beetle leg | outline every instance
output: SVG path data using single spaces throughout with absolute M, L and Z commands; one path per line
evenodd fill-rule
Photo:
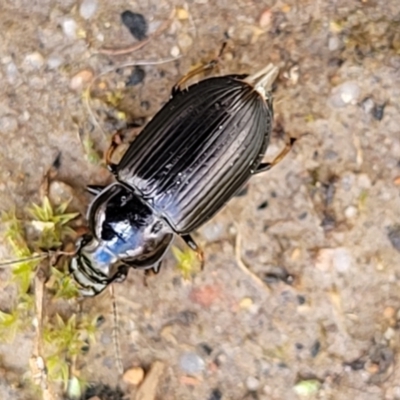
M 185 75 L 176 83 L 172 89 L 171 94 L 173 96 L 180 92 L 184 89 L 183 85 L 192 78 L 197 75 L 207 71 L 210 70 L 214 69 L 219 62 L 223 52 L 226 46 L 227 42 L 224 42 L 216 59 L 211 60 L 211 61 L 206 64 L 196 68 L 193 71 L 189 72 Z
M 162 260 L 155 265 L 150 268 L 144 270 L 143 283 L 146 288 L 148 285 L 148 278 L 159 273 L 162 264 Z
M 182 235 L 181 237 L 185 242 L 192 250 L 196 252 L 198 258 L 201 264 L 200 267 L 202 271 L 204 267 L 204 253 L 202 249 L 198 246 L 190 235 Z
M 95 196 L 99 194 L 106 186 L 98 185 L 88 185 L 86 188 L 87 191 L 91 194 Z
M 261 163 L 258 167 L 254 173 L 255 174 L 256 174 L 270 170 L 273 166 L 277 165 L 288 153 L 291 149 L 296 140 L 297 139 L 291 137 L 289 141 L 290 142 L 286 144 L 284 149 L 279 153 L 271 163 Z
M 117 164 L 113 163 L 112 161 L 112 157 L 114 153 L 118 146 L 122 143 L 123 139 L 122 131 L 118 129 L 112 136 L 111 143 L 105 154 L 105 160 L 108 167 L 110 171 L 114 174 L 116 174 L 116 172 Z

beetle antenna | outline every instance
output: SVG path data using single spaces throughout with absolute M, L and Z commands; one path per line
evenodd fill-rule
M 22 258 L 13 260 L 7 260 L 3 262 L 0 262 L 0 267 L 8 266 L 25 262 L 41 259 L 43 259 L 50 256 L 51 254 L 47 252 L 48 253 L 41 253 L 27 257 Z
M 121 354 L 121 350 L 119 338 L 119 319 L 117 305 L 114 290 L 114 285 L 111 284 L 109 287 L 111 298 L 112 304 L 113 320 L 113 324 L 112 335 L 114 344 L 115 352 L 115 359 L 118 373 L 121 375 L 123 374 L 123 367 Z

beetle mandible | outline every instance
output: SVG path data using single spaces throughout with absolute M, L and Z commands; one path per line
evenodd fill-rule
M 118 164 L 111 164 L 110 169 L 117 180 L 106 188 L 88 187 L 96 196 L 88 208 L 89 234 L 78 240 L 76 253 L 70 263 L 70 270 L 85 296 L 98 294 L 114 281 L 122 281 L 126 277 L 129 267 L 158 271 L 163 257 L 176 233 L 195 251 L 203 263 L 203 254 L 190 235 L 213 216 L 239 191 L 252 175 L 268 170 L 286 155 L 295 140 L 291 138 L 281 153 L 270 163 L 261 163 L 270 139 L 273 117 L 271 87 L 279 70 L 271 64 L 252 75 L 231 75 L 207 78 L 183 89 L 186 81 L 197 73 L 211 68 L 215 65 L 214 61 L 186 75 L 173 88 L 171 98 L 152 119 L 129 147 Z

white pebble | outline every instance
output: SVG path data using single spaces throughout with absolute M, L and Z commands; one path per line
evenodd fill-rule
M 339 49 L 340 45 L 340 41 L 338 37 L 334 36 L 332 36 L 331 38 L 330 36 L 328 43 L 328 47 L 330 51 L 334 51 L 338 49 Z
M 365 189 L 369 189 L 371 186 L 371 181 L 368 175 L 366 174 L 360 174 L 357 179 L 358 181 L 358 186 L 361 188 Z
M 96 13 L 98 6 L 97 0 L 83 0 L 80 6 L 79 11 L 81 17 L 87 20 L 89 19 Z
M 62 28 L 64 33 L 67 37 L 72 39 L 76 37 L 77 26 L 76 22 L 72 19 L 67 19 L 62 22 Z
M 0 133 L 6 134 L 10 134 L 16 131 L 18 127 L 18 124 L 17 119 L 11 116 L 5 116 L 1 118 L 0 119 Z
M 389 327 L 385 332 L 384 334 L 384 338 L 388 341 L 389 341 L 394 338 L 396 333 L 395 332 L 393 328 Z
M 56 69 L 57 68 L 61 65 L 63 61 L 60 57 L 56 56 L 52 56 L 48 58 L 47 63 L 48 68 L 52 69 Z
M 18 76 L 18 70 L 14 62 L 11 62 L 7 64 L 6 68 L 6 72 L 8 80 L 10 84 L 15 84 L 17 80 Z
M 44 59 L 42 55 L 38 52 L 33 52 L 33 53 L 26 55 L 24 59 L 24 64 L 34 69 L 39 69 L 43 66 L 44 62 Z
M 249 391 L 257 391 L 260 385 L 260 381 L 256 378 L 251 376 L 249 376 L 246 381 L 246 386 Z
M 180 50 L 178 46 L 173 46 L 170 52 L 170 53 L 172 57 L 176 57 L 179 56 L 180 52 Z
M 333 89 L 332 94 L 329 99 L 331 106 L 338 108 L 344 107 L 350 104 L 356 104 L 358 99 L 360 95 L 360 88 L 356 82 L 352 82 L 348 81 L 338 86 Z
M 340 273 L 345 273 L 350 269 L 352 262 L 352 258 L 348 250 L 342 247 L 336 248 L 328 248 L 320 249 L 317 256 L 316 262 L 316 266 L 319 270 L 324 271 L 329 271 L 333 269 Z
M 354 206 L 350 206 L 346 208 L 344 213 L 346 217 L 346 218 L 351 219 L 357 216 L 358 211 L 356 207 Z
M 332 255 L 333 256 L 332 261 L 333 266 L 338 272 L 343 273 L 347 272 L 350 268 L 352 263 L 352 259 L 350 254 L 347 249 L 343 248 L 335 248 Z

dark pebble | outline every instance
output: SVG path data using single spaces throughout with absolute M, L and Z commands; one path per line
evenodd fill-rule
M 61 164 L 62 154 L 60 151 L 53 162 L 53 166 L 57 171 L 61 166 Z
M 382 120 L 384 115 L 384 111 L 386 104 L 379 105 L 375 104 L 373 108 L 371 113 L 372 113 L 373 118 L 379 121 L 381 121 Z
M 199 347 L 201 351 L 205 353 L 205 355 L 209 356 L 212 352 L 213 351 L 212 346 L 211 348 L 208 344 L 204 343 L 200 343 L 202 344 L 199 344 Z
M 297 299 L 300 306 L 301 305 L 305 304 L 306 300 L 304 296 L 302 295 L 297 295 Z
M 301 350 L 304 348 L 304 345 L 300 343 L 296 343 L 295 345 L 296 349 Z
M 142 68 L 138 66 L 135 66 L 131 73 L 126 82 L 126 86 L 135 86 L 141 83 L 144 79 L 146 75 L 145 70 Z
M 96 321 L 96 327 L 99 328 L 105 321 L 105 317 L 102 315 L 98 316 L 98 317 Z
M 176 318 L 176 322 L 180 323 L 185 326 L 188 326 L 195 322 L 197 318 L 197 314 L 195 312 L 187 310 L 183 311 L 178 313 Z
M 98 385 L 94 385 L 89 387 L 86 391 L 82 397 L 82 400 L 88 400 L 92 398 L 97 396 L 101 399 L 108 400 L 123 400 L 126 398 L 124 393 L 118 388 L 113 389 L 107 385 L 100 384 Z
M 150 102 L 148 101 L 142 101 L 140 105 L 141 107 L 142 108 L 147 111 L 150 109 Z
M 261 203 L 257 206 L 258 211 L 259 210 L 260 210 L 264 209 L 268 207 L 268 201 L 265 201 Z
M 140 41 L 146 38 L 148 28 L 148 24 L 143 15 L 136 13 L 132 12 L 128 10 L 122 13 L 121 16 L 122 23 L 128 28 L 130 32 L 136 39 Z
M 303 220 L 307 217 L 308 213 L 306 212 L 301 213 L 299 216 L 298 214 L 298 219 L 301 220 Z
M 210 400 L 221 400 L 222 398 L 222 394 L 220 390 L 218 389 L 214 389 L 211 394 L 209 398 L 207 399 Z
M 356 371 L 364 369 L 365 361 L 358 359 L 348 363 L 344 363 L 344 365 L 349 367 L 353 370 Z
M 341 67 L 343 65 L 344 61 L 342 58 L 336 57 L 332 57 L 334 58 L 329 59 L 328 64 L 329 67 Z
M 86 344 L 82 346 L 81 349 L 82 354 L 87 354 L 90 349 L 90 348 L 89 344 Z
M 277 266 L 270 268 L 270 270 L 264 274 L 264 281 L 268 284 L 273 284 L 279 282 L 277 281 L 282 281 L 288 284 L 291 284 L 294 280 L 292 275 L 290 275 L 286 269 L 282 267 L 278 266 Z
M 335 218 L 333 215 L 326 213 L 321 223 L 321 227 L 326 231 L 331 230 L 335 228 L 336 222 Z
M 312 357 L 315 358 L 318 354 L 320 350 L 321 346 L 319 339 L 318 341 L 317 339 L 311 347 L 310 352 Z
M 370 353 L 369 355 L 372 362 L 379 365 L 379 373 L 383 373 L 387 371 L 394 361 L 394 353 L 392 349 L 383 345 L 375 345 L 370 349 Z
M 396 225 L 389 228 L 389 230 L 388 237 L 392 245 L 396 250 L 400 252 L 400 225 Z

